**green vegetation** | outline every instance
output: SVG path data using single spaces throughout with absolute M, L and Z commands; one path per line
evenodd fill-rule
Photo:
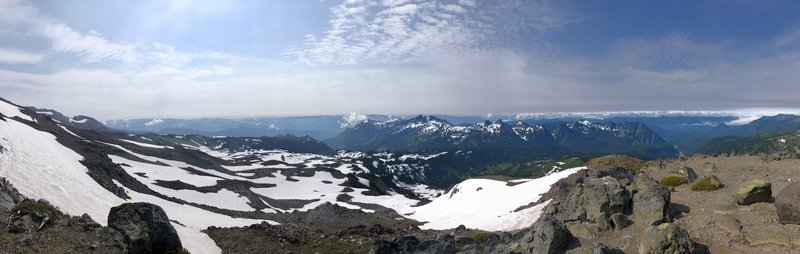
M 662 178 L 660 181 L 661 185 L 668 187 L 675 187 L 684 184 L 688 183 L 688 181 L 687 177 L 681 176 L 669 176 Z
M 561 169 L 565 169 L 583 166 L 585 164 L 580 158 L 574 157 L 556 161 L 533 162 L 515 163 L 509 163 L 507 162 L 490 165 L 482 172 L 483 177 L 496 176 L 507 176 L 512 178 L 535 177 L 541 177 L 555 168 Z
M 491 234 L 492 233 L 486 232 L 477 232 L 472 235 L 472 239 L 478 244 L 482 244 L 486 242 Z
M 53 207 L 45 203 L 36 201 L 29 200 L 25 200 L 15 205 L 12 209 L 12 212 L 31 213 L 44 213 L 53 221 L 65 215 Z
M 587 163 L 588 168 L 595 169 L 603 169 L 616 168 L 618 167 L 626 169 L 633 172 L 637 172 L 646 166 L 646 163 L 638 159 L 629 156 L 621 155 L 610 155 L 608 156 L 604 156 L 592 159 Z
M 739 154 L 747 154 L 754 155 L 763 153 L 767 154 L 781 151 L 786 149 L 776 144 L 775 140 L 779 138 L 780 136 L 773 133 L 767 133 L 749 137 L 728 136 L 716 138 L 711 140 L 703 147 L 699 149 L 696 153 L 713 155 L 722 154 L 726 154 L 732 151 L 736 151 Z
M 712 191 L 717 190 L 720 188 L 719 187 L 711 183 L 709 177 L 704 177 L 700 179 L 690 187 L 694 191 Z

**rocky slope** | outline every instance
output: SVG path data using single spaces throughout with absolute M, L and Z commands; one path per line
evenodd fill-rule
M 160 207 L 147 203 L 125 203 L 117 207 L 113 207 L 108 213 L 109 217 L 108 226 L 103 226 L 95 221 L 87 214 L 76 217 L 64 213 L 44 199 L 36 200 L 29 199 L 18 191 L 10 181 L 0 176 L 0 217 L 7 218 L 5 226 L 0 231 L 0 245 L 3 253 L 74 253 L 189 253 L 183 247 L 176 230 L 171 226 L 169 218 Z
M 286 250 L 305 253 L 329 250 L 333 253 L 685 253 L 797 253 L 800 249 L 800 225 L 791 223 L 800 223 L 800 209 L 796 206 L 781 206 L 794 212 L 795 216 L 779 218 L 777 206 L 786 200 L 797 200 L 800 195 L 795 171 L 799 160 L 762 161 L 758 156 L 715 157 L 701 156 L 671 160 L 641 161 L 619 156 L 591 160 L 589 167 L 558 182 L 541 199 L 553 199 L 545 209 L 545 213 L 530 227 L 508 232 L 488 232 L 461 227 L 449 230 L 421 230 L 413 226 L 377 220 L 369 220 L 355 227 L 350 224 L 330 230 L 315 224 L 301 222 L 277 226 L 253 226 L 242 228 L 211 228 L 210 235 L 229 251 L 239 253 Z M 710 177 L 720 182 L 718 190 L 696 191 L 691 188 L 705 177 Z M 664 185 L 663 177 L 692 177 L 692 182 L 673 187 Z M 236 243 L 253 239 L 275 239 L 252 248 Z M 786 224 L 787 218 L 794 218 L 794 222 Z M 323 212 L 334 217 L 335 212 Z M 788 188 L 793 182 L 795 191 Z

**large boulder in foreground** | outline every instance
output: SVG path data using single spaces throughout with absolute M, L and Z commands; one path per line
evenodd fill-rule
M 746 183 L 740 187 L 735 195 L 735 199 L 738 205 L 748 205 L 760 202 L 767 202 L 771 199 L 772 195 L 772 184 L 764 180 L 757 179 Z
M 634 184 L 636 185 L 637 191 L 633 196 L 633 218 L 636 223 L 647 225 L 657 225 L 667 220 L 668 207 L 670 202 L 670 192 L 664 187 L 653 179 L 643 175 L 637 175 L 634 179 Z
M 639 240 L 639 254 L 662 254 L 685 253 L 696 253 L 697 251 L 687 231 L 682 229 L 675 224 L 666 223 L 656 226 L 650 226 L 645 229 Z
M 777 211 L 779 224 L 800 224 L 800 182 L 796 182 L 791 184 L 790 184 L 781 190 L 775 199 L 775 206 Z
M 129 253 L 160 253 L 177 252 L 183 249 L 181 241 L 174 227 L 171 225 L 168 217 L 162 208 L 156 205 L 148 203 L 126 203 L 111 208 L 108 218 L 108 226 L 113 229 L 118 231 L 123 234 Z
M 569 239 L 570 235 L 568 231 L 561 221 L 551 217 L 548 216 L 540 218 L 529 230 L 525 235 L 521 244 L 522 249 L 528 253 L 535 254 L 551 254 L 563 252 L 563 248 Z
M 620 184 L 618 180 L 610 176 L 600 178 L 588 178 L 575 186 L 561 203 L 557 213 L 557 218 L 563 221 L 591 222 L 597 226 L 600 230 L 605 230 L 611 228 L 610 215 L 618 213 L 624 213 L 629 206 L 630 202 L 630 193 Z

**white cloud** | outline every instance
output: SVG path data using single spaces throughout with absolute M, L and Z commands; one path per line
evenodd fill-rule
M 341 128 L 350 128 L 354 127 L 360 123 L 364 122 L 365 121 L 369 119 L 366 115 L 362 115 L 358 114 L 355 112 L 351 112 L 350 114 L 344 115 L 339 123 Z
M 402 1 L 390 0 L 378 4 L 373 1 L 347 1 L 331 9 L 331 17 L 328 30 L 319 35 L 307 35 L 305 45 L 300 49 L 291 49 L 288 53 L 304 63 L 329 65 L 371 63 L 407 63 L 416 62 L 428 55 L 456 48 L 467 51 L 484 49 L 488 47 L 502 47 L 504 36 L 514 36 L 521 32 L 543 32 L 560 27 L 576 20 L 572 12 L 560 5 L 549 1 L 529 1 L 521 0 L 474 2 L 476 1 L 460 1 L 456 3 L 448 1 Z
M 125 62 L 132 62 L 139 59 L 140 55 L 136 50 L 137 45 L 125 43 L 116 43 L 110 42 L 103 38 L 98 34 L 91 34 L 85 35 L 79 33 L 62 23 L 50 23 L 45 25 L 41 31 L 43 35 L 51 39 L 53 49 L 59 52 L 75 53 L 84 56 L 86 61 L 95 62 L 103 60 L 113 60 Z
M 38 12 L 36 8 L 28 2 L 23 0 L 0 0 L 0 21 L 0 34 L 8 32 L 19 25 L 30 21 L 31 17 L 34 17 Z
M 156 118 L 154 119 L 152 119 L 152 120 L 145 123 L 146 126 L 153 126 L 158 125 L 164 122 L 162 119 Z
M 43 55 L 31 53 L 24 52 L 12 49 L 0 48 L 0 63 L 15 64 L 33 64 L 41 62 L 44 57 Z

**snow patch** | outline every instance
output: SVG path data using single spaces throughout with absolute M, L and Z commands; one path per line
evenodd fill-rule
M 0 113 L 9 118 L 12 118 L 16 116 L 29 121 L 34 121 L 32 117 L 29 116 L 22 113 L 20 108 L 11 104 L 7 103 L 3 101 L 0 101 Z
M 157 145 L 145 143 L 130 140 L 122 139 L 118 139 L 121 141 L 127 142 L 133 144 L 143 147 L 153 148 L 166 149 L 164 148 L 173 149 L 173 147 Z

